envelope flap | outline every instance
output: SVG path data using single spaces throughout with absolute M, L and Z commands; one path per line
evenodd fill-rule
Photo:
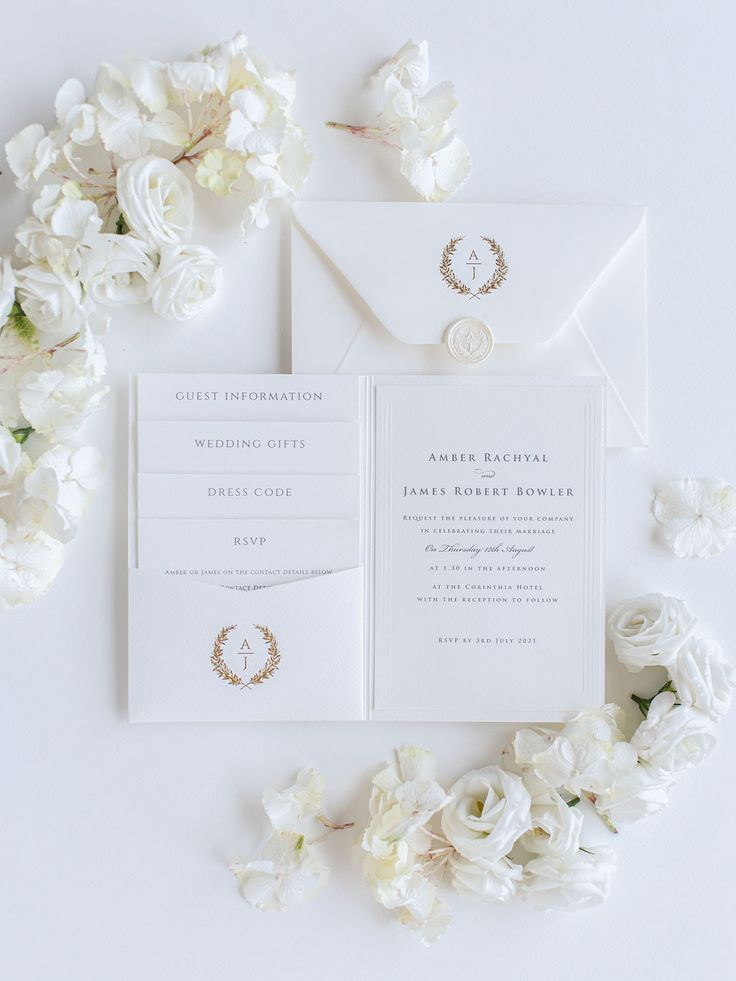
M 388 203 L 360 202 L 300 202 L 294 205 L 294 220 L 365 301 L 382 324 L 402 343 L 439 344 L 449 323 L 463 316 L 477 316 L 491 327 L 497 343 L 539 343 L 550 339 L 573 313 L 577 305 L 598 276 L 644 221 L 645 209 L 631 206 Z

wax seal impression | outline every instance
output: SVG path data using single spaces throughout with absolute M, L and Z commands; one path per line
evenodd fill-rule
M 448 351 L 455 360 L 462 363 L 473 364 L 482 362 L 491 354 L 494 344 L 492 332 L 486 324 L 475 318 L 462 318 L 451 324 L 446 331 L 445 340 Z

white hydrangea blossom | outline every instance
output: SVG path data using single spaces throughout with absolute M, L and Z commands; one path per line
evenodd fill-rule
M 447 80 L 422 93 L 418 91 L 426 85 L 429 78 L 428 41 L 417 43 L 410 40 L 377 71 L 372 80 L 382 94 L 382 104 L 375 124 L 363 126 L 329 122 L 330 127 L 344 130 L 360 137 L 378 142 L 399 151 L 401 173 L 425 201 L 445 201 L 467 181 L 471 168 L 471 158 L 467 146 L 457 135 L 449 120 L 457 105 L 453 84 Z
M 295 93 L 295 76 L 273 66 L 240 35 L 172 64 L 138 58 L 122 68 L 103 63 L 89 94 L 78 79 L 68 79 L 56 93 L 52 128 L 33 123 L 6 143 L 6 157 L 19 189 L 31 189 L 41 180 L 29 214 L 16 231 L 16 256 L 0 257 L 0 433 L 24 443 L 24 459 L 71 460 L 76 452 L 80 426 L 105 396 L 100 308 L 150 302 L 155 313 L 180 322 L 197 316 L 217 295 L 223 278 L 219 260 L 208 248 L 191 242 L 195 221 L 192 181 L 219 196 L 242 199 L 242 230 L 268 225 L 271 201 L 295 196 L 309 173 L 311 157 L 304 133 L 291 117 Z M 27 499 L 22 512 L 38 528 L 31 534 L 13 509 L 2 517 L 3 562 L 9 584 L 1 596 L 5 605 L 29 602 L 43 591 L 60 568 L 60 543 L 68 541 L 77 523 L 54 498 L 54 480 L 48 467 L 34 482 L 44 493 Z

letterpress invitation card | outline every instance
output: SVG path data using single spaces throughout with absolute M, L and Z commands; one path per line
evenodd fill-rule
M 601 699 L 603 687 L 603 385 L 599 379 L 244 375 L 143 375 L 131 382 L 130 583 L 130 718 L 145 720 L 336 719 L 554 721 Z

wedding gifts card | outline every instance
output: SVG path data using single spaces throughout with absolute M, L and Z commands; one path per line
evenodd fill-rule
M 326 719 L 556 721 L 603 698 L 603 603 L 602 590 L 604 391 L 602 379 L 314 375 L 140 375 L 131 382 L 130 589 L 130 718 L 143 721 Z
M 647 440 L 646 210 L 635 206 L 352 202 L 297 202 L 293 207 L 292 260 L 292 371 L 300 373 L 415 374 L 506 375 L 600 376 L 606 382 L 607 438 L 609 446 L 644 446 Z

